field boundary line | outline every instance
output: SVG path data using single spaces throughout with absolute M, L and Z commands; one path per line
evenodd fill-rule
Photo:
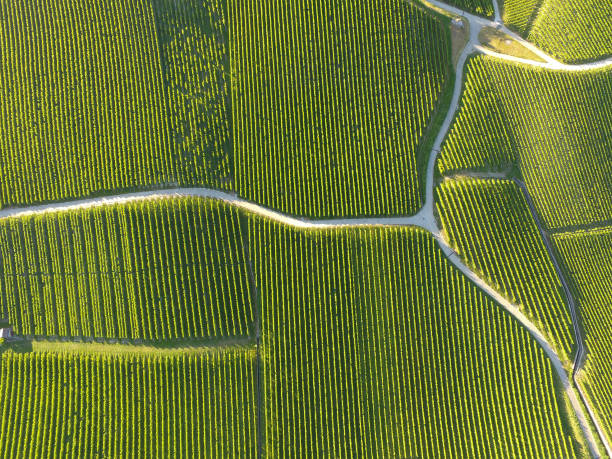
M 534 203 L 524 182 L 514 177 L 513 181 L 521 190 L 526 199 L 528 206 L 540 233 L 545 246 L 562 286 L 567 299 L 572 320 L 577 350 L 573 364 L 571 377 L 574 384 L 588 413 L 608 456 L 612 458 L 612 450 L 607 441 L 605 434 L 596 417 L 585 395 L 578 382 L 576 376 L 581 367 L 586 353 L 584 343 L 584 339 L 581 332 L 578 319 L 576 303 L 564 273 L 557 258 L 548 234 L 541 222 Z
M 257 402 L 256 424 L 257 446 L 257 457 L 260 459 L 263 455 L 263 432 L 265 424 L 263 423 L 262 386 L 262 379 L 263 367 L 261 355 L 261 308 L 259 290 L 255 278 L 252 261 L 250 247 L 248 229 L 248 222 L 245 216 L 239 214 L 239 223 L 244 253 L 247 260 L 247 269 L 252 292 L 252 296 L 251 300 L 254 313 L 254 318 L 253 331 L 255 335 L 256 365 L 256 382 Z

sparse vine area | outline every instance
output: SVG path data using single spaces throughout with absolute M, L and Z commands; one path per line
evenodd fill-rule
M 0 5 L 0 29 L 4 67 L 0 74 L 0 437 L 0 456 L 11 457 L 578 457 L 610 455 L 612 401 L 608 374 L 612 251 L 610 244 L 612 60 L 607 60 L 608 6 L 586 2 L 466 0 L 373 1 L 129 0 L 85 2 L 11 0 Z M 483 45 L 486 30 L 523 48 L 519 56 Z M 576 43 L 558 34 L 570 14 Z

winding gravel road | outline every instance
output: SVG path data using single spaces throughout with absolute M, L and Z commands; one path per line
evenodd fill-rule
M 245 200 L 234 194 L 205 188 L 175 188 L 123 194 L 115 196 L 101 197 L 65 202 L 4 209 L 0 210 L 0 218 L 16 217 L 47 212 L 52 212 L 152 199 L 183 196 L 192 196 L 222 200 L 259 215 L 299 228 L 332 228 L 352 226 L 392 225 L 419 227 L 431 233 L 451 263 L 520 322 L 540 345 L 550 359 L 561 381 L 593 456 L 598 457 L 596 443 L 580 403 L 561 360 L 538 328 L 521 312 L 520 308 L 504 298 L 467 266 L 445 240 L 434 215 L 435 166 L 439 152 L 459 106 L 465 64 L 469 55 L 478 52 L 527 65 L 566 71 L 585 71 L 612 65 L 612 59 L 582 65 L 567 65 L 557 61 L 501 24 L 498 5 L 495 1 L 495 22 L 468 13 L 435 0 L 422 1 L 466 19 L 470 25 L 470 37 L 458 60 L 452 100 L 447 114 L 434 143 L 427 166 L 425 204 L 415 216 L 380 218 L 352 218 L 321 220 L 312 220 L 291 216 L 266 208 Z M 497 53 L 481 47 L 477 37 L 483 27 L 493 27 L 502 30 L 546 61 L 538 62 Z M 577 323 L 571 292 L 569 293 L 578 349 L 574 370 L 574 376 L 584 352 L 584 346 Z M 612 457 L 611 450 L 587 400 L 580 394 L 608 454 Z M 559 265 L 551 252 L 554 264 Z M 580 389 L 574 378 L 574 383 L 581 393 Z M 560 277 L 566 286 L 561 272 Z

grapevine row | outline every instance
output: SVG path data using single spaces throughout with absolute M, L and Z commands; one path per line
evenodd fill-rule
M 430 235 L 421 230 L 381 228 L 300 231 L 269 221 L 254 219 L 250 222 L 251 245 L 261 299 L 262 348 L 266 426 L 264 452 L 268 457 L 291 456 L 297 451 L 307 457 L 509 457 L 574 457 L 578 451 L 565 426 L 561 395 L 555 390 L 552 364 L 528 333 L 448 263 Z
M 264 206 L 310 217 L 411 214 L 419 210 L 423 196 L 420 172 L 425 160 L 416 154 L 449 77 L 450 44 L 447 30 L 435 19 L 413 4 L 399 0 L 382 0 L 374 2 L 285 1 L 277 0 L 230 0 L 230 52 L 231 72 L 235 79 L 232 101 L 236 188 L 241 195 Z
M 47 353 L 22 353 L 5 352 L 0 357 L 0 455 L 7 457 L 255 457 L 256 445 L 255 351 L 226 350 L 217 352 L 171 356 L 120 356 L 95 354 Z
M 189 198 L 150 200 L 0 220 L 0 293 L 3 306 L 16 333 L 24 335 L 115 338 L 158 340 L 246 335 L 251 332 L 253 311 L 238 210 L 218 201 Z
M 482 16 L 487 17 L 493 19 L 495 11 L 494 10 L 493 1 L 499 1 L 497 0 L 448 0 L 444 3 L 447 3 L 453 5 L 465 11 Z
M 489 285 L 494 285 L 502 294 L 521 307 L 525 313 L 549 339 L 555 345 L 562 360 L 569 361 L 573 342 L 573 334 L 570 313 L 562 294 L 562 287 L 522 192 L 516 185 L 509 181 L 467 179 L 455 181 L 445 181 L 436 188 L 438 210 L 443 229 L 450 243 L 474 271 L 481 273 Z
M 466 169 L 482 169 L 518 167 L 539 212 L 547 226 L 552 229 L 576 227 L 606 220 L 612 215 L 612 158 L 609 153 L 612 149 L 612 73 L 602 70 L 572 73 L 535 68 L 519 64 L 509 63 L 486 56 L 479 56 L 470 60 L 460 109 L 442 150 L 438 167 L 442 173 L 450 173 Z
M 612 302 L 612 226 L 600 229 L 566 233 L 555 235 L 553 239 L 571 276 L 572 284 L 576 290 L 585 336 L 586 346 L 588 350 L 584 367 L 579 373 L 580 381 L 597 414 L 608 440 L 612 440 Z
M 228 189 L 233 187 L 230 97 L 226 12 L 221 0 L 207 0 L 203 2 L 154 0 L 83 1 L 59 0 L 50 2 L 9 0 L 0 4 L 0 40 L 5 51 L 0 79 L 0 177 L 0 207 L 63 200 L 124 190 L 182 185 L 204 185 Z
M 533 22 L 537 18 L 540 7 L 545 0 L 502 0 L 502 19 L 505 25 L 514 30 L 524 37 L 527 36 Z
M 516 30 L 533 43 L 558 59 L 570 63 L 590 61 L 612 56 L 612 3 L 608 1 L 584 0 L 503 0 L 504 20 L 508 25 Z

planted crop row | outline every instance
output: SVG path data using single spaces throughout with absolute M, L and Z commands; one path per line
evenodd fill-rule
M 9 0 L 0 4 L 0 40 L 5 51 L 0 80 L 0 177 L 0 206 L 60 200 L 130 189 L 193 184 L 230 188 L 233 164 L 231 160 L 227 36 L 224 8 L 220 0 L 207 0 L 203 2 L 154 0 L 83 1 L 59 0 L 53 2 Z
M 498 0 L 448 0 L 446 3 L 453 5 L 463 10 L 486 17 L 490 18 L 494 18 L 494 7 L 492 2 Z
M 74 2 L 70 0 L 47 2 L 28 2 L 21 0 L 10 0 L 0 5 L 0 39 L 5 50 L 3 68 L 0 74 L 0 122 L 3 134 L 0 138 L 0 205 L 17 204 L 64 199 L 114 189 L 124 189 L 173 181 L 173 165 L 168 153 L 168 130 L 164 115 L 164 95 L 151 8 L 142 0 Z
M 228 37 L 226 4 L 225 0 L 152 0 L 163 75 L 166 88 L 169 117 L 169 128 L 174 156 L 178 158 L 177 173 L 182 185 L 208 184 L 219 188 L 230 189 L 233 185 L 233 166 L 232 155 Z
M 420 230 L 381 228 L 298 231 L 282 225 L 257 219 L 251 222 L 252 248 L 261 300 L 263 379 L 266 424 L 264 454 L 270 457 L 298 455 L 310 457 L 447 457 L 575 457 L 577 452 L 564 423 L 560 394 L 554 389 L 552 365 L 530 335 L 448 263 L 430 235 Z
M 505 25 L 514 30 L 524 37 L 527 37 L 529 31 L 534 20 L 537 18 L 540 7 L 545 0 L 502 0 L 502 19 Z
M 440 172 L 447 174 L 466 169 L 503 169 L 515 165 L 519 168 L 539 213 L 550 228 L 572 227 L 607 220 L 612 213 L 612 135 L 612 73 L 601 70 L 586 72 L 571 72 L 553 71 L 505 62 L 489 57 L 481 56 L 470 60 L 460 109 L 442 150 L 439 165 Z
M 256 457 L 255 351 L 231 350 L 220 353 L 183 355 L 171 357 L 98 355 L 92 354 L 19 353 L 5 352 L 0 358 L 0 454 L 6 457 Z
M 420 164 L 426 162 L 416 154 L 449 78 L 450 46 L 448 32 L 442 24 L 413 4 L 399 0 L 382 0 L 374 2 L 353 2 L 257 0 L 230 0 L 231 73 L 235 78 L 232 103 L 236 180 L 236 188 L 241 195 L 260 204 L 290 213 L 315 217 L 402 214 L 413 214 L 420 208 L 424 191 L 420 185 Z
M 612 3 L 608 1 L 583 0 L 504 0 L 504 21 L 533 43 L 558 59 L 567 62 L 581 62 L 599 59 L 612 55 Z
M 194 198 L 144 200 L 143 201 L 0 220 L 0 291 L 2 303 L 16 334 L 142 339 L 150 340 L 248 335 L 252 321 L 252 308 L 247 265 L 237 210 L 217 201 Z
M 562 287 L 521 190 L 512 181 L 470 180 L 446 181 L 436 188 L 437 198 L 437 207 L 442 225 L 450 243 L 469 266 L 506 297 L 522 308 L 526 315 L 536 323 L 558 350 L 561 359 L 569 361 L 573 342 L 572 327 L 569 310 L 561 293 Z
M 580 309 L 586 344 L 588 351 L 584 368 L 580 371 L 579 376 L 588 397 L 592 403 L 609 441 L 612 440 L 612 273 L 612 227 L 600 229 L 559 234 L 553 237 L 570 275 Z

